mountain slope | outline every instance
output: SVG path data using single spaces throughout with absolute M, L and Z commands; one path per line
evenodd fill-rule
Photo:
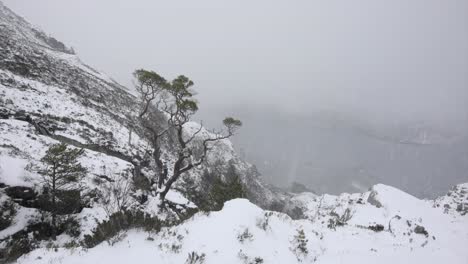
M 318 196 L 308 193 L 298 196 L 296 200 L 302 200 L 308 207 L 305 220 L 293 220 L 285 214 L 265 211 L 245 200 L 239 199 L 227 202 L 221 211 L 208 214 L 199 213 L 181 225 L 164 229 L 158 234 L 139 231 L 132 231 L 112 246 L 105 243 L 86 251 L 79 249 L 69 250 L 61 248 L 55 251 L 50 249 L 39 249 L 20 259 L 19 263 L 61 263 L 65 264 L 94 263 L 105 259 L 107 263 L 152 263 L 156 262 L 167 263 L 316 263 L 461 263 L 468 262 L 468 253 L 465 248 L 468 243 L 468 210 L 447 211 L 435 205 L 442 200 L 455 196 L 467 206 L 468 202 L 468 184 L 462 184 L 454 188 L 450 195 L 441 197 L 436 201 L 420 200 L 393 187 L 382 185 L 375 185 L 369 192 L 336 196 L 328 195 Z M 300 250 L 298 239 L 298 230 L 303 230 L 305 235 L 303 244 L 304 251 Z M 197 258 L 189 256 L 203 256 L 204 261 L 189 261 Z M 457 207 L 455 203 L 451 203 L 450 207 Z
M 286 196 L 273 190 L 260 179 L 255 167 L 241 160 L 235 152 L 229 139 L 217 143 L 208 157 L 204 168 L 196 168 L 178 182 L 167 196 L 167 200 L 174 204 L 174 208 L 161 208 L 156 188 L 155 164 L 149 161 L 149 145 L 143 129 L 138 121 L 138 98 L 107 76 L 85 64 L 65 45 L 36 28 L 10 10 L 0 2 L 0 208 L 0 259 L 6 254 L 12 253 L 11 243 L 18 237 L 27 238 L 35 228 L 44 224 L 44 216 L 41 212 L 42 179 L 36 168 L 41 166 L 40 160 L 49 146 L 60 142 L 86 150 L 80 162 L 89 171 L 82 184 L 81 199 L 73 205 L 63 210 L 64 215 L 76 217 L 79 223 L 79 240 L 95 232 L 95 228 L 118 210 L 113 203 L 107 203 L 106 193 L 114 203 L 117 198 L 108 192 L 118 184 L 119 191 L 128 184 L 132 186 L 126 195 L 129 209 L 156 217 L 163 221 L 179 220 L 191 214 L 195 205 L 184 197 L 189 181 L 197 192 L 202 192 L 203 169 L 216 173 L 216 177 L 222 178 L 229 168 L 233 167 L 246 188 L 249 199 L 259 205 L 266 208 L 282 202 Z M 175 162 L 174 142 L 168 139 L 161 148 L 167 163 Z M 41 236 L 24 246 L 24 251 L 40 246 Z M 191 136 L 193 129 L 200 126 L 195 123 L 188 123 L 185 127 L 185 136 Z M 212 135 L 205 128 L 194 140 L 199 141 Z M 158 122 L 164 122 L 165 116 L 156 111 L 152 111 L 153 118 Z M 62 244 L 75 239 L 63 234 Z
M 0 4 L 0 95 L 0 118 L 4 135 L 1 139 L 2 151 L 7 156 L 22 156 L 37 160 L 43 154 L 46 147 L 51 143 L 59 141 L 87 149 L 90 153 L 101 154 L 110 159 L 115 159 L 129 167 L 144 166 L 143 161 L 148 150 L 146 138 L 136 118 L 138 111 L 138 99 L 121 86 L 108 77 L 83 63 L 62 44 L 36 29 L 2 4 Z M 222 164 L 230 162 L 236 165 L 245 180 L 256 186 L 255 194 L 259 203 L 268 202 L 271 194 L 267 187 L 256 176 L 253 167 L 239 159 L 234 151 L 230 142 L 226 139 L 216 146 L 210 159 L 210 164 L 218 162 Z M 171 142 L 167 142 L 164 150 L 168 160 L 174 159 Z M 190 134 L 190 129 L 199 125 L 192 123 L 187 125 L 187 134 Z M 155 118 L 164 119 L 163 115 L 155 112 Z M 199 138 L 205 137 L 210 135 L 206 130 Z M 92 173 L 97 174 L 102 172 L 91 168 Z M 145 177 L 152 178 L 149 173 Z M 20 150 L 14 155 L 14 150 Z M 194 176 L 201 173 L 197 171 Z
M 204 191 L 204 170 L 197 169 L 186 175 L 167 196 L 168 207 L 162 207 L 156 192 L 154 166 L 148 159 L 148 143 L 136 117 L 138 113 L 138 99 L 110 78 L 81 62 L 72 50 L 34 27 L 0 3 L 0 261 L 12 261 L 19 257 L 18 263 L 95 263 L 104 261 L 110 263 L 146 262 L 183 263 L 190 252 L 197 252 L 199 264 L 204 253 L 205 263 L 276 263 L 314 262 L 324 263 L 361 257 L 368 262 L 384 257 L 397 262 L 407 258 L 416 262 L 423 260 L 429 263 L 438 263 L 443 258 L 454 263 L 466 263 L 466 253 L 462 246 L 467 243 L 466 185 L 460 185 L 448 195 L 433 201 L 422 201 L 391 187 L 377 184 L 370 192 L 335 196 L 306 193 L 296 195 L 282 192 L 263 183 L 255 167 L 241 160 L 236 154 L 230 141 L 225 139 L 215 146 L 204 168 L 222 179 L 233 166 L 246 188 L 248 200 L 232 200 L 220 212 L 198 213 L 191 217 L 197 209 L 190 197 L 190 190 Z M 64 221 L 62 229 L 56 240 L 51 240 L 50 228 L 47 224 L 48 215 L 41 204 L 43 192 L 40 176 L 35 168 L 41 165 L 40 160 L 49 146 L 61 141 L 74 147 L 82 148 L 86 151 L 80 161 L 88 170 L 79 199 L 71 199 L 60 214 L 71 221 Z M 169 140 L 163 144 L 163 154 L 169 164 L 175 160 L 174 143 Z M 114 191 L 123 193 L 130 213 L 122 215 L 115 203 L 118 198 Z M 185 126 L 186 137 L 199 125 L 191 122 Z M 211 135 L 208 130 L 202 130 L 197 141 Z M 154 118 L 163 122 L 164 115 L 153 111 Z M 268 208 L 286 212 L 290 215 L 268 211 L 260 208 Z M 151 231 L 147 233 L 141 230 L 149 226 Z M 297 230 L 304 230 L 304 238 Z M 126 232 L 129 227 L 140 227 Z M 197 257 L 193 254 L 191 264 Z

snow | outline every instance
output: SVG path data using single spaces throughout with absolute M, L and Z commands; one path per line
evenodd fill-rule
M 238 159 L 230 140 L 218 141 L 207 159 L 208 163 L 232 162 L 258 197 L 257 203 L 266 205 L 274 199 L 286 199 L 291 209 L 300 208 L 304 210 L 304 219 L 292 220 L 287 214 L 266 211 L 244 199 L 228 201 L 220 212 L 199 213 L 178 226 L 164 228 L 158 233 L 129 230 L 124 238 L 112 246 L 105 242 L 91 249 L 67 249 L 62 246 L 73 238 L 61 234 L 56 242 L 57 250 L 48 249 L 44 245 L 19 259 L 17 263 L 185 263 L 190 253 L 205 254 L 205 263 L 255 263 L 255 258 L 262 259 L 264 263 L 416 263 L 468 263 L 468 215 L 458 211 L 456 206 L 468 204 L 468 184 L 459 185 L 451 194 L 432 201 L 421 200 L 392 187 L 379 184 L 362 193 L 342 194 L 338 196 L 304 193 L 293 196 L 274 192 L 266 187 L 251 169 L 251 165 Z M 27 22 L 18 17 L 0 16 L 0 23 L 12 30 L 16 46 L 35 47 L 27 50 L 39 54 L 47 61 L 70 69 L 57 76 L 51 75 L 56 79 L 66 78 L 77 69 L 86 84 L 82 94 L 76 93 L 65 82 L 43 81 L 48 78 L 32 80 L 5 70 L 0 70 L 0 107 L 7 112 L 23 112 L 37 121 L 52 126 L 55 136 L 62 136 L 83 144 L 98 144 L 128 156 L 143 155 L 149 146 L 146 141 L 130 130 L 132 118 L 137 115 L 135 98 L 121 92 L 110 100 L 122 96 L 130 101 L 125 107 L 122 100 L 116 100 L 119 104 L 113 108 L 90 95 L 107 96 L 118 90 L 119 86 L 112 79 L 82 63 L 77 56 L 52 50 L 41 40 L 37 38 Z M 30 165 L 38 165 L 47 148 L 58 141 L 50 137 L 41 135 L 28 122 L 3 118 L 0 122 L 0 182 L 13 186 L 22 185 L 34 186 L 40 177 L 26 168 Z M 103 192 L 110 182 L 96 182 L 97 176 L 126 177 L 133 166 L 126 160 L 87 149 L 80 161 L 89 173 L 84 181 L 85 191 Z M 92 200 L 89 207 L 74 215 L 81 225 L 81 239 L 95 230 L 99 223 L 108 220 L 109 211 L 105 204 Z M 18 210 L 10 226 L 0 231 L 0 240 L 26 228 L 29 221 L 40 218 L 38 210 L 18 206 Z M 160 209 L 161 202 L 153 190 L 145 204 L 139 204 L 140 210 L 164 220 L 170 217 Z M 171 190 L 165 198 L 180 206 L 195 207 L 181 193 Z M 306 247 L 309 254 L 298 254 L 294 239 L 299 230 L 303 230 L 308 240 Z M 190 122 L 184 125 L 184 137 L 190 137 L 201 127 L 196 122 Z M 203 127 L 193 142 L 216 136 Z M 170 166 L 174 158 L 171 149 L 165 149 L 163 155 Z M 429 235 L 414 233 L 417 226 L 425 227 Z M 369 226 L 383 225 L 382 232 L 373 232 Z M 201 175 L 195 170 L 186 175 L 195 179 Z M 0 2 L 0 14 L 9 13 Z M 335 224 L 338 219 L 345 219 L 341 226 Z M 0 188 L 0 199 L 7 198 Z M 19 55 L 29 55 L 12 48 Z
M 9 236 L 16 233 L 17 232 L 24 229 L 27 226 L 29 219 L 40 215 L 38 209 L 20 207 L 20 208 L 15 216 L 11 225 L 5 229 L 1 230 L 0 233 L 0 240 Z
M 77 215 L 77 219 L 80 223 L 80 230 L 81 232 L 80 237 L 82 238 L 86 235 L 90 235 L 94 232 L 93 231 L 98 225 L 101 222 L 108 220 L 108 216 L 104 209 L 104 208 L 97 206 L 96 207 L 90 208 L 83 208 L 83 210 Z
M 29 186 L 31 185 L 27 180 L 27 176 L 28 174 L 25 170 L 26 165 L 27 167 L 28 162 L 27 160 L 19 158 L 4 155 L 0 155 L 0 182 L 12 186 Z
M 321 222 L 324 218 L 301 220 L 293 220 L 285 214 L 265 211 L 244 199 L 236 199 L 227 202 L 221 212 L 199 213 L 180 225 L 163 229 L 158 234 L 136 230 L 129 231 L 123 240 L 111 246 L 107 243 L 103 243 L 94 248 L 69 250 L 62 248 L 55 251 L 42 248 L 20 258 L 18 263 L 60 263 L 64 264 L 87 263 L 156 263 L 184 263 L 190 253 L 205 254 L 205 263 L 254 263 L 255 258 L 260 258 L 266 263 L 357 263 L 361 264 L 374 263 L 468 263 L 468 253 L 465 248 L 468 243 L 468 217 L 447 215 L 442 213 L 428 203 L 389 186 L 377 185 L 371 191 L 361 194 L 344 194 L 340 196 L 327 195 L 322 198 L 314 195 L 301 194 L 301 199 L 310 201 L 321 200 L 324 212 L 336 201 L 341 205 L 349 205 L 341 200 L 368 197 L 371 192 L 378 192 L 377 199 L 383 206 L 379 208 L 369 203 L 356 204 L 352 209 L 355 214 L 346 225 L 331 229 Z M 405 221 L 400 225 L 395 221 L 393 233 L 386 230 L 377 233 L 363 226 L 373 222 L 388 224 L 387 220 L 392 218 L 394 213 L 400 213 Z M 297 230 L 304 230 L 307 240 L 308 255 L 303 256 L 294 253 L 294 240 Z M 406 220 L 425 226 L 429 234 L 428 238 L 422 234 L 408 233 L 409 228 Z M 242 241 L 237 237 L 247 230 L 250 235 Z

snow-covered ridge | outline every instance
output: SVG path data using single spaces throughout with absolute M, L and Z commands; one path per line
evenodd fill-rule
M 162 263 L 355 263 L 468 263 L 468 254 L 466 247 L 468 240 L 468 215 L 445 211 L 435 205 L 435 201 L 420 200 L 393 187 L 382 185 L 376 185 L 369 191 L 364 193 L 320 196 L 305 193 L 295 198 L 308 206 L 304 220 L 293 220 L 285 214 L 265 211 L 243 199 L 228 201 L 221 211 L 209 214 L 199 213 L 181 225 L 164 229 L 158 234 L 148 233 L 136 230 L 127 233 L 125 238 L 113 246 L 103 244 L 86 251 L 80 249 L 70 250 L 60 248 L 56 251 L 48 249 L 39 249 L 20 259 L 18 263 L 92 263 L 104 259 L 113 264 L 134 262 L 143 263 L 154 263 L 155 259 Z M 299 231 L 304 231 L 306 242 L 301 244 L 297 238 Z M 194 256 L 202 258 L 205 262 L 189 262 Z M 457 186 L 457 189 L 467 188 L 465 184 Z M 464 195 L 464 203 L 468 203 L 468 196 Z M 303 245 L 306 251 L 300 250 L 298 245 Z

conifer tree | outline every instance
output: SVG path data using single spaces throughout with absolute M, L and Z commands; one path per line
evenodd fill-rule
M 45 155 L 40 161 L 46 166 L 43 170 L 39 171 L 42 176 L 44 186 L 48 191 L 48 197 L 51 207 L 53 234 L 54 237 L 57 226 L 56 219 L 57 217 L 58 201 L 60 193 L 69 190 L 75 190 L 80 189 L 78 185 L 82 178 L 86 174 L 86 169 L 79 163 L 78 158 L 84 153 L 83 149 L 70 148 L 64 143 L 51 145 Z
M 169 82 L 155 72 L 140 69 L 135 71 L 134 75 L 137 82 L 136 88 L 140 95 L 141 102 L 139 118 L 142 125 L 146 130 L 150 142 L 152 146 L 152 156 L 156 166 L 156 171 L 160 198 L 164 202 L 165 197 L 172 186 L 182 175 L 203 164 L 209 151 L 213 148 L 214 143 L 224 139 L 230 138 L 242 124 L 240 120 L 230 117 L 224 118 L 223 123 L 225 131 L 212 131 L 209 137 L 204 138 L 201 142 L 195 142 L 196 136 L 203 131 L 203 125 L 187 134 L 184 128 L 187 123 L 191 121 L 191 117 L 198 111 L 198 103 L 194 97 L 195 94 L 191 87 L 195 84 L 190 79 L 185 76 L 181 75 Z M 167 137 L 170 130 L 174 131 L 177 143 L 176 154 L 176 159 L 169 170 L 165 161 L 161 155 L 161 150 L 162 140 Z M 150 110 L 152 108 L 160 112 L 164 113 L 167 118 L 165 124 L 160 122 L 156 122 Z

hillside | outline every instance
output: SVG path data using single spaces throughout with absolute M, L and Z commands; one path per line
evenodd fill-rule
M 468 241 L 468 183 L 456 187 L 446 196 L 441 197 L 435 201 L 423 201 L 390 186 L 376 185 L 369 192 L 336 196 L 328 195 L 319 196 L 305 193 L 295 198 L 307 204 L 306 218 L 301 220 L 293 220 L 285 214 L 265 211 L 245 200 L 240 199 L 228 201 L 221 211 L 208 214 L 200 213 L 178 226 L 164 229 L 158 234 L 136 230 L 129 232 L 113 245 L 105 243 L 89 250 L 77 249 L 39 249 L 20 259 L 18 263 L 58 263 L 69 264 L 105 262 L 114 264 L 135 262 L 142 263 L 234 263 L 423 263 L 466 263 L 468 259 L 466 248 Z M 304 232 L 303 244 L 296 238 L 300 229 Z M 465 207 L 456 209 L 458 205 L 465 203 Z
M 0 230 L 1 247 L 8 248 L 14 236 L 27 236 L 33 226 L 44 221 L 40 201 L 42 196 L 41 177 L 34 168 L 41 166 L 40 160 L 50 145 L 64 142 L 72 147 L 82 148 L 86 151 L 80 161 L 88 172 L 83 182 L 80 200 L 64 209 L 63 214 L 71 214 L 80 220 L 81 237 L 92 232 L 99 222 L 106 219 L 115 211 L 100 196 L 116 184 L 132 186 L 126 195 L 130 210 L 151 215 L 159 214 L 160 209 L 156 191 L 155 164 L 148 161 L 148 142 L 143 129 L 137 119 L 138 111 L 138 98 L 106 75 L 83 63 L 72 50 L 15 14 L 0 2 L 0 198 L 2 208 L 8 207 L 15 213 L 13 221 L 5 220 Z M 193 204 L 186 200 L 181 193 L 202 191 L 203 173 L 207 171 L 212 174 L 216 171 L 221 179 L 229 168 L 233 168 L 245 187 L 250 200 L 265 208 L 282 203 L 286 195 L 279 195 L 260 179 L 255 167 L 241 160 L 235 152 L 229 140 L 223 140 L 214 145 L 203 168 L 196 168 L 186 175 L 167 196 L 167 202 L 182 203 L 181 208 L 171 209 L 161 218 L 175 220 L 180 219 L 187 209 L 193 208 Z M 161 148 L 167 164 L 175 161 L 174 142 L 167 140 Z M 186 124 L 184 136 L 189 137 L 198 124 L 191 122 Z M 212 136 L 208 130 L 204 129 L 196 137 L 196 141 Z M 153 109 L 152 114 L 157 122 L 163 122 L 165 117 Z M 93 209 L 93 215 L 88 218 L 89 208 Z M 36 246 L 28 244 L 25 249 Z M 9 214 L 5 209 L 2 214 Z
M 326 263 L 347 262 L 372 263 L 383 258 L 399 262 L 409 259 L 414 262 L 439 263 L 443 260 L 453 263 L 466 263 L 468 256 L 463 246 L 468 243 L 467 184 L 459 185 L 448 194 L 433 201 L 420 200 L 397 189 L 384 185 L 376 185 L 368 192 L 335 196 L 307 193 L 297 194 L 287 193 L 265 183 L 254 166 L 239 158 L 228 138 L 213 144 L 205 163 L 184 174 L 167 195 L 165 203 L 161 201 L 155 162 L 151 160 L 150 139 L 138 119 L 138 98 L 107 75 L 83 63 L 72 49 L 27 22 L 0 2 L 0 262 L 37 263 L 152 263 L 159 261 L 163 263 Z M 64 142 L 72 149 L 84 149 L 78 161 L 87 171 L 79 189 L 63 191 L 58 208 L 51 209 L 48 202 L 50 190 L 46 189 L 38 168 L 44 165 L 41 161 L 49 147 Z M 233 174 L 243 188 L 242 199 L 227 201 L 222 210 L 205 209 L 200 197 L 206 194 L 212 186 L 225 184 Z M 169 130 L 167 139 L 160 145 L 165 164 L 174 164 L 177 157 L 177 145 L 174 132 Z M 194 122 L 184 124 L 183 138 L 192 138 L 201 125 Z M 194 137 L 194 145 L 214 136 L 207 127 Z M 165 122 L 167 116 L 151 108 L 151 116 L 155 122 Z M 56 229 L 50 223 L 52 211 L 60 217 Z M 224 188 L 215 195 L 224 195 Z

